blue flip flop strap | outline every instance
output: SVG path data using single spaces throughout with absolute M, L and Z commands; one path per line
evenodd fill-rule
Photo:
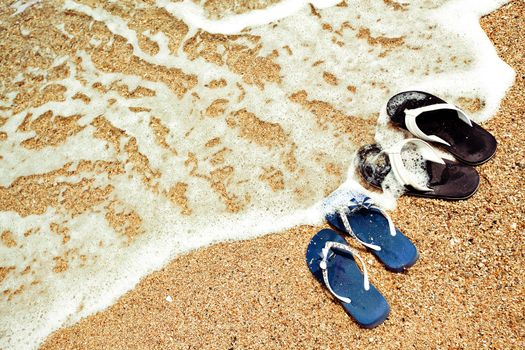
M 364 289 L 368 291 L 370 288 L 367 269 L 364 261 L 355 250 L 351 248 L 347 245 L 337 242 L 331 241 L 327 241 L 324 248 L 322 249 L 321 254 L 322 259 L 319 265 L 322 271 L 323 279 L 325 284 L 328 289 L 336 298 L 345 303 L 351 303 L 351 299 L 347 297 L 340 296 L 333 290 L 330 284 L 328 276 L 328 267 L 327 263 L 328 259 L 332 256 L 330 252 L 336 253 L 338 249 L 339 250 L 347 252 L 351 254 L 359 260 L 361 264 L 363 269 L 364 279 Z
M 416 118 L 423 113 L 433 111 L 445 109 L 448 110 L 455 110 L 459 118 L 468 125 L 472 128 L 472 123 L 470 119 L 465 112 L 454 105 L 446 103 L 437 103 L 413 109 L 404 109 L 405 117 L 405 124 L 410 132 L 417 137 L 423 140 L 428 141 L 440 143 L 450 147 L 450 144 L 441 138 L 435 135 L 428 135 L 423 132 L 419 127 L 416 122 Z

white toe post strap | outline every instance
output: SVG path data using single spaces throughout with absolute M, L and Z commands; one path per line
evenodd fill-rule
M 392 170 L 397 181 L 403 185 L 410 185 L 415 189 L 421 191 L 432 191 L 432 189 L 419 184 L 415 178 L 414 174 L 407 170 L 401 158 L 401 152 L 406 144 L 412 144 L 416 146 L 418 152 L 422 155 L 423 159 L 440 164 L 445 164 L 443 160 L 428 143 L 419 139 L 412 138 L 410 139 L 405 139 L 384 151 L 388 154 Z
M 336 298 L 345 303 L 352 303 L 350 298 L 341 296 L 334 292 L 330 284 L 328 277 L 328 273 L 327 262 L 330 257 L 339 250 L 347 252 L 351 254 L 359 260 L 362 266 L 364 278 L 364 288 L 367 292 L 370 288 L 368 274 L 365 263 L 358 253 L 347 245 L 340 243 L 332 241 L 327 241 L 324 248 L 322 249 L 321 254 L 322 259 L 320 263 L 320 267 L 322 271 L 323 276 L 323 280 L 328 289 Z
M 405 109 L 405 123 L 407 128 L 412 134 L 421 139 L 428 141 L 437 142 L 445 145 L 450 146 L 450 144 L 441 138 L 435 135 L 428 135 L 423 132 L 419 127 L 416 122 L 416 118 L 423 113 L 431 111 L 447 109 L 456 111 L 458 116 L 461 120 L 467 124 L 472 127 L 472 123 L 470 119 L 466 114 L 466 113 L 454 105 L 445 103 L 441 103 L 437 104 L 434 104 L 414 109 Z

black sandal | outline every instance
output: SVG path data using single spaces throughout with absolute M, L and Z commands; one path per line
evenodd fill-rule
M 414 196 L 452 200 L 468 199 L 477 191 L 480 181 L 479 175 L 473 167 L 443 159 L 439 156 L 429 144 L 422 140 L 413 138 L 404 140 L 383 151 L 379 145 L 371 145 L 361 148 L 358 153 L 360 171 L 365 180 L 374 187 L 381 188 L 385 177 L 392 171 L 396 180 L 406 188 L 405 194 Z M 407 170 L 401 157 L 404 146 L 409 143 L 414 145 L 425 161 L 425 167 L 429 180 L 427 185 L 422 185 L 415 179 L 414 174 Z
M 438 143 L 446 150 L 455 156 L 457 160 L 470 165 L 479 165 L 489 160 L 495 153 L 497 146 L 497 142 L 493 135 L 477 124 L 469 119 L 465 112 L 453 105 L 429 93 L 418 91 L 406 91 L 393 96 L 387 103 L 386 112 L 394 124 L 409 131 L 415 136 L 426 141 Z

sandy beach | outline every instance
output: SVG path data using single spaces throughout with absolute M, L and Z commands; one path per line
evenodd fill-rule
M 163 268 L 150 274 L 108 308 L 52 333 L 42 345 L 42 349 L 235 349 L 517 349 L 525 349 L 525 283 L 523 275 L 525 238 L 525 1 L 513 0 L 481 20 L 481 25 L 502 59 L 516 71 L 515 83 L 507 93 L 496 115 L 483 125 L 499 142 L 496 157 L 477 168 L 481 178 L 480 190 L 467 201 L 450 202 L 401 196 L 391 216 L 397 227 L 416 244 L 420 255 L 419 261 L 405 273 L 390 273 L 370 254 L 363 251 L 372 282 L 391 304 L 391 314 L 383 324 L 372 330 L 361 329 L 314 278 L 305 263 L 305 250 L 312 236 L 325 226 L 301 226 L 249 240 L 220 243 L 179 256 Z M 163 174 L 144 153 L 143 144 L 99 115 L 89 124 L 94 137 L 107 143 L 105 149 L 115 149 L 116 158 L 71 164 L 37 175 L 21 176 L 10 186 L 0 187 L 0 211 L 14 211 L 23 218 L 49 213 L 47 208 L 54 208 L 70 221 L 53 221 L 47 230 L 64 245 L 64 255 L 49 248 L 56 256 L 48 261 L 55 275 L 86 267 L 98 273 L 97 259 L 67 248 L 68 242 L 76 242 L 74 219 L 91 212 L 101 215 L 126 249 L 145 236 L 144 216 L 137 207 L 123 201 L 110 182 L 97 182 L 102 177 L 136 176 L 138 184 L 157 196 L 162 196 L 186 218 L 200 209 L 189 195 L 188 183 L 177 182 L 165 187 L 161 180 Z M 227 125 L 267 152 L 274 151 L 270 143 L 280 146 L 274 158 L 282 161 L 283 173 L 271 167 L 259 177 L 275 193 L 284 189 L 292 174 L 305 165 L 293 157 L 295 145 L 278 124 L 260 121 L 254 114 L 241 110 L 226 119 Z M 197 77 L 174 68 L 155 68 L 139 60 L 130 59 L 129 67 L 112 59 L 110 54 L 93 50 L 93 63 L 100 70 L 153 77 L 167 86 L 180 98 L 197 85 Z M 81 117 L 25 122 L 16 131 L 34 130 L 38 136 L 22 142 L 27 149 L 37 150 L 64 145 L 69 138 L 83 133 L 84 127 L 77 124 Z M 180 163 L 193 175 L 209 185 L 226 212 L 235 214 L 250 206 L 250 196 L 230 190 L 232 175 L 210 170 L 210 176 L 201 174 L 197 157 L 190 152 Z M 249 65 L 253 71 L 253 82 L 244 76 L 246 86 L 264 87 L 280 79 L 271 60 L 279 55 L 270 53 L 255 63 L 251 61 L 258 47 L 233 62 L 199 52 L 208 61 L 218 60 L 236 74 L 237 65 Z M 319 162 L 330 176 L 315 193 L 315 184 L 301 193 L 296 189 L 294 194 L 300 204 L 330 193 L 343 180 L 348 161 L 334 161 L 325 154 Z M 60 88 L 32 89 L 35 79 L 15 102 L 16 112 L 62 98 L 65 93 Z M 180 146 L 170 139 L 166 121 L 153 117 L 150 123 L 155 146 L 172 155 L 181 156 Z M 154 96 L 153 87 L 131 90 L 115 83 L 109 87 L 94 84 L 89 88 L 101 93 L 117 91 L 122 97 L 139 99 Z M 183 44 L 182 39 L 187 33 L 174 22 L 170 28 L 169 50 L 184 50 L 190 56 L 198 51 L 198 44 Z M 376 116 L 355 121 L 354 131 L 357 145 L 372 141 Z M 20 237 L 34 237 L 39 234 L 29 229 L 18 234 L 5 229 L 2 234 L 4 249 L 23 248 Z M 7 288 L 1 292 L 6 304 L 24 295 L 24 290 L 40 283 L 36 274 L 34 280 L 19 288 Z M 0 282 L 9 280 L 15 272 L 22 276 L 31 276 L 34 269 L 2 264 Z M 232 96 L 212 103 L 201 118 L 220 118 Z M 138 38 L 142 48 L 152 57 L 163 50 L 147 33 Z M 305 91 L 290 96 L 291 102 L 316 110 L 315 101 Z M 129 43 L 116 39 L 111 53 L 119 57 L 133 57 Z M 222 167 L 231 150 L 226 146 L 205 160 Z M 114 41 L 99 22 L 92 21 L 99 40 Z M 86 30 L 88 21 L 74 19 L 66 25 L 80 33 Z M 209 0 L 206 10 L 220 14 L 227 5 Z M 238 13 L 276 3 L 274 0 L 237 8 Z M 72 49 L 50 39 L 53 49 L 65 55 Z M 335 135 L 346 127 L 344 115 L 337 114 Z M 14 86 L 22 86 L 6 68 L 2 76 Z M 79 93 L 71 99 L 91 103 L 96 99 Z M 328 84 L 338 85 L 337 77 L 327 73 L 324 78 Z M 139 33 L 145 23 L 135 19 L 129 21 Z M 79 39 L 74 44 L 94 47 L 93 40 Z M 58 64 L 51 74 L 61 77 L 67 75 Z M 208 50 L 212 46 L 204 34 L 196 33 Z M 212 80 L 213 88 L 223 88 L 227 81 Z M 134 113 L 149 112 L 143 108 L 125 105 Z M 93 246 L 112 246 L 97 237 Z M 217 138 L 206 142 L 206 149 L 218 145 Z M 353 149 L 337 142 L 338 152 Z M 245 98 L 242 85 L 236 99 Z M 84 173 L 97 174 L 88 180 L 82 177 Z M 1 141 L 10 140 L 6 133 L 0 133 Z M 401 6 L 397 2 L 385 1 L 390 6 Z M 9 122 L 0 116 L 0 127 Z M 353 93 L 357 87 L 348 85 L 347 90 Z M 44 6 L 39 15 L 49 14 Z M 194 93 L 190 98 L 197 101 L 200 97 Z M 63 16 L 74 18 L 71 10 Z M 86 67 L 79 72 L 92 73 Z
M 165 268 L 147 277 L 109 309 L 87 318 L 75 325 L 56 332 L 46 340 L 43 349 L 161 348 L 192 349 L 302 348 L 417 349 L 519 349 L 525 347 L 525 283 L 523 279 L 525 214 L 525 152 L 525 121 L 525 59 L 525 7 L 523 2 L 514 1 L 481 20 L 482 26 L 504 60 L 517 71 L 516 82 L 505 98 L 497 115 L 484 125 L 499 141 L 497 156 L 479 169 L 482 181 L 480 191 L 468 201 L 450 202 L 402 197 L 392 216 L 398 227 L 414 241 L 420 252 L 420 261 L 405 274 L 388 273 L 373 257 L 368 259 L 372 280 L 390 302 L 393 310 L 386 323 L 373 330 L 360 329 L 309 273 L 304 261 L 304 252 L 311 236 L 321 228 L 305 226 L 248 241 L 219 244 L 177 258 Z M 166 296 L 172 296 L 173 302 L 167 302 Z

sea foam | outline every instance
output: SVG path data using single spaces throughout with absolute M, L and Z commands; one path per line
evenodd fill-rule
M 158 269 L 180 254 L 221 241 L 247 239 L 297 226 L 321 224 L 325 213 L 347 202 L 350 191 L 364 191 L 386 209 L 394 209 L 397 191 L 369 192 L 360 185 L 354 164 L 356 148 L 374 140 L 386 146 L 407 135 L 388 126 L 383 108 L 390 95 L 408 89 L 425 89 L 453 103 L 474 102 L 470 117 L 479 122 L 490 119 L 513 80 L 513 70 L 501 61 L 479 24 L 479 18 L 507 2 L 499 0 L 483 1 L 466 0 L 397 2 L 358 0 L 349 2 L 284 0 L 267 8 L 213 19 L 193 1 L 174 2 L 157 0 L 156 7 L 185 22 L 188 28 L 178 47 L 172 48 L 171 28 L 135 30 L 129 19 L 108 7 L 67 0 L 56 11 L 59 22 L 63 13 L 83 15 L 113 33 L 109 40 L 86 33 L 77 33 L 62 22 L 51 25 L 69 41 L 80 35 L 89 36 L 85 47 L 77 47 L 73 53 L 57 55 L 49 70 L 31 66 L 16 74 L 17 80 L 37 75 L 44 77 L 41 90 L 55 83 L 64 87 L 63 100 L 50 101 L 15 112 L 16 98 L 23 88 L 2 89 L 2 115 L 8 119 L 0 128 L 8 136 L 0 145 L 0 189 L 6 191 L 15 183 L 34 175 L 36 188 L 48 180 L 64 187 L 42 213 L 25 204 L 0 211 L 0 231 L 18 243 L 0 246 L 0 265 L 8 269 L 0 289 L 6 292 L 0 301 L 0 348 L 34 349 L 53 331 L 107 307 L 149 273 Z M 189 83 L 181 88 L 152 76 L 103 69 L 90 52 L 113 49 L 121 37 L 131 48 L 133 56 L 151 66 L 181 69 Z M 20 128 L 25 120 L 45 115 L 50 110 L 54 116 L 78 116 L 78 132 L 51 146 L 32 148 L 22 146 L 39 135 L 36 129 Z M 83 203 L 82 193 L 95 193 L 101 200 L 80 208 L 67 201 L 67 194 L 79 187 L 78 202 Z M 13 6 L 13 17 L 43 6 L 37 1 L 17 1 Z M 100 131 L 105 120 L 124 135 L 114 142 Z M 46 81 L 53 67 L 67 67 L 67 77 Z M 86 168 L 86 164 L 115 164 L 115 172 Z M 114 87 L 123 86 L 129 91 L 155 92 L 128 96 Z M 147 51 L 144 37 L 158 49 Z M 136 11 L 148 6 L 137 1 Z

